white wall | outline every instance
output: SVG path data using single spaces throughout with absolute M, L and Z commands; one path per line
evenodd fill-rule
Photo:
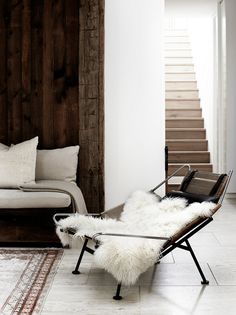
M 166 10 L 170 15 L 174 16 L 178 15 L 179 17 L 181 16 L 186 18 L 187 17 L 197 17 L 201 16 L 202 17 L 211 15 L 213 10 L 215 10 L 216 6 L 219 1 L 220 0 L 165 0 L 166 6 Z
M 226 26 L 226 60 L 227 64 L 226 79 L 226 89 L 227 123 L 227 127 L 226 134 L 227 132 L 226 151 L 226 163 L 227 169 L 234 169 L 234 175 L 231 180 L 231 183 L 229 187 L 228 192 L 232 193 L 236 193 L 236 175 L 235 177 L 236 169 L 236 106 L 236 39 L 235 35 L 236 23 L 236 0 L 225 0 Z
M 164 0 L 149 0 L 147 5 L 141 0 L 105 0 L 105 7 L 105 208 L 108 209 L 125 201 L 129 194 L 137 189 L 150 189 L 164 178 L 164 123 L 165 119 L 164 108 L 164 81 L 163 36 Z

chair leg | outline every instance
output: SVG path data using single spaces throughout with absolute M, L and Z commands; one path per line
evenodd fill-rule
M 78 260 L 74 271 L 72 271 L 72 274 L 80 274 L 80 271 L 78 270 L 84 254 L 86 246 L 87 246 L 88 240 L 87 238 L 86 238 L 83 245 L 80 255 Z
M 197 259 L 191 246 L 188 240 L 187 240 L 185 241 L 189 251 L 190 251 L 192 257 L 198 270 L 200 274 L 202 279 L 201 284 L 205 284 L 208 285 L 209 283 L 208 279 L 207 281 L 204 274 Z
M 116 295 L 114 296 L 113 297 L 114 300 L 121 300 L 122 298 L 122 296 L 120 294 L 121 287 L 121 283 L 118 283 L 116 291 Z

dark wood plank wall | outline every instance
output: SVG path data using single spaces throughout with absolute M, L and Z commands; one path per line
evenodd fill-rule
M 103 170 L 103 113 L 104 94 L 103 81 L 104 55 L 104 0 L 0 0 L 0 141 L 7 144 L 20 142 L 38 135 L 41 148 L 55 148 L 78 144 L 80 145 L 78 182 L 84 195 L 90 212 L 97 212 L 103 210 L 104 205 Z

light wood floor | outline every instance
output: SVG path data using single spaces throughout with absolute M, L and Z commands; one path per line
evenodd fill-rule
M 185 315 L 189 314 L 208 315 L 236 315 L 236 199 L 227 199 L 222 208 L 215 216 L 215 220 L 196 236 L 193 237 L 191 243 L 209 281 L 209 286 L 201 286 L 198 272 L 192 261 L 189 253 L 182 250 L 174 250 L 173 255 L 169 255 L 157 266 L 155 274 L 153 268 L 142 276 L 136 286 L 122 289 L 123 300 L 117 302 L 112 299 L 116 286 L 116 281 L 108 274 L 94 266 L 91 255 L 87 254 L 82 263 L 81 268 L 82 274 L 76 275 L 71 274 L 79 253 L 79 249 L 72 249 L 66 250 L 44 305 L 42 315 L 96 315 L 125 315 Z

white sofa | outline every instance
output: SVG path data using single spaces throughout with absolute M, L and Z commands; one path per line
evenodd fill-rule
M 66 148 L 50 150 L 37 150 L 37 154 L 35 176 L 35 181 L 28 183 L 17 188 L 0 187 L 0 226 L 2 233 L 0 233 L 0 244 L 26 244 L 38 246 L 42 244 L 44 247 L 47 243 L 50 247 L 61 244 L 56 235 L 52 218 L 54 214 L 59 212 L 63 213 L 75 211 L 83 213 L 87 211 L 83 196 L 76 182 L 77 174 L 78 156 L 79 146 L 66 147 Z

